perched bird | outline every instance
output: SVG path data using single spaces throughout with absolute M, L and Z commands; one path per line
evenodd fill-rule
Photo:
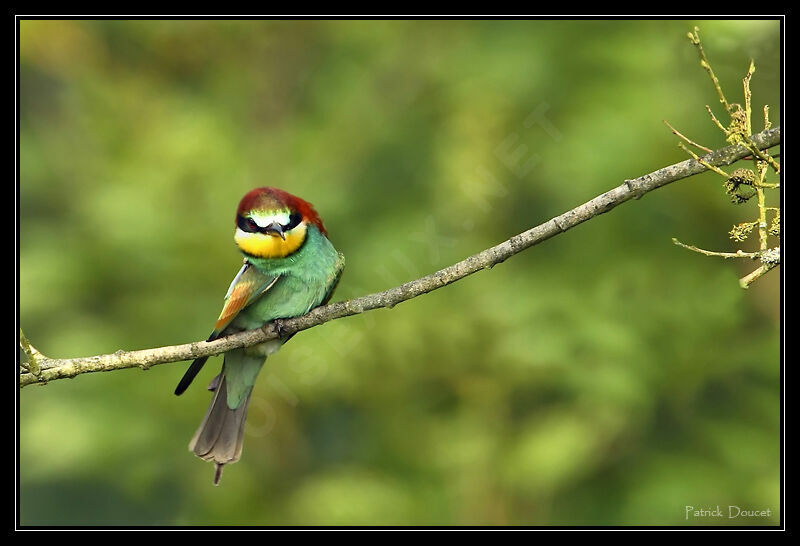
M 234 241 L 245 257 L 243 266 L 233 280 L 226 295 L 223 308 L 208 341 L 239 331 L 258 328 L 273 320 L 300 316 L 329 300 L 337 284 L 344 266 L 344 256 L 335 249 L 328 239 L 323 223 L 311 204 L 280 189 L 263 187 L 252 190 L 243 197 L 238 206 Z M 289 338 L 271 340 L 253 347 L 231 350 L 225 353 L 221 373 L 213 379 L 208 389 L 214 393 L 205 417 L 188 446 L 197 456 L 216 464 L 214 484 L 218 485 L 223 466 L 237 461 L 241 455 L 245 420 L 250 396 L 257 376 L 268 356 L 276 352 Z M 193 361 L 175 390 L 176 395 L 183 393 L 209 357 L 201 357 Z

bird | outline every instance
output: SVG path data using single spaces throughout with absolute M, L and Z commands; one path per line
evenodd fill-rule
M 340 279 L 345 263 L 344 256 L 334 248 L 321 219 L 312 204 L 283 190 L 272 187 L 260 187 L 249 191 L 241 200 L 237 208 L 234 241 L 244 258 L 244 264 L 234 278 L 225 296 L 221 313 L 207 342 L 235 332 L 258 328 L 272 321 L 304 315 L 312 309 L 329 301 Z M 282 338 L 273 339 L 252 347 L 235 349 L 225 352 L 221 371 L 207 388 L 214 393 L 205 416 L 189 444 L 189 450 L 199 457 L 215 464 L 214 485 L 219 485 L 223 466 L 238 461 L 241 455 L 247 409 L 256 379 L 267 358 L 291 338 L 293 334 Z M 175 389 L 176 396 L 182 394 L 192 382 L 209 357 L 199 357 L 192 362 Z

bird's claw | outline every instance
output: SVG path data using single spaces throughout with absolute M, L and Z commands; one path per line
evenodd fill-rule
M 274 329 L 277 334 L 279 339 L 283 339 L 285 336 L 285 327 L 283 319 L 275 319 L 273 322 Z

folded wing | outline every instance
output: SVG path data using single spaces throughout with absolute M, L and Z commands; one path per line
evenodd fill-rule
M 264 275 L 246 261 L 243 266 L 232 282 L 225 297 L 225 303 L 213 330 L 207 341 L 212 341 L 220 336 L 226 328 L 242 310 L 252 303 L 273 287 L 280 277 Z M 180 381 L 175 390 L 176 395 L 182 394 L 191 383 L 209 357 L 201 357 L 194 360 Z

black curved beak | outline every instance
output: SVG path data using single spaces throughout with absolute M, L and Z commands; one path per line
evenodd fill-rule
M 277 222 L 272 222 L 271 224 L 262 229 L 263 233 L 268 234 L 275 237 L 279 237 L 285 241 L 285 236 L 283 226 Z

